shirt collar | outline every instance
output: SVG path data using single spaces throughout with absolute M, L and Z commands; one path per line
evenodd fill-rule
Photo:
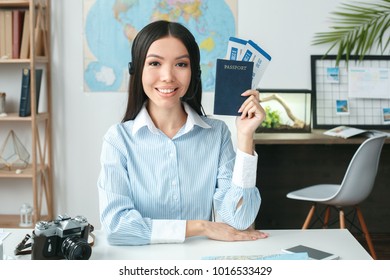
M 140 111 L 134 120 L 132 132 L 133 136 L 137 133 L 139 129 L 146 126 L 151 132 L 156 134 L 159 133 L 159 129 L 155 125 L 152 120 L 146 108 L 146 103 L 144 103 Z M 184 105 L 184 109 L 187 114 L 187 120 L 184 129 L 183 134 L 189 132 L 196 125 L 203 128 L 211 128 L 211 126 L 206 123 L 201 117 L 201 116 L 194 111 L 187 103 L 183 102 Z

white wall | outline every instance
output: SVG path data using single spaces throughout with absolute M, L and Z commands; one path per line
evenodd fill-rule
M 83 38 L 82 1 L 78 0 L 52 1 L 52 46 L 53 128 L 54 168 L 54 188 L 55 214 L 67 213 L 73 215 L 81 214 L 87 217 L 95 226 L 99 227 L 98 195 L 96 183 L 100 168 L 99 161 L 102 137 L 110 125 L 120 121 L 126 104 L 126 93 L 83 93 Z M 264 76 L 260 86 L 264 88 L 310 88 L 310 54 L 322 54 L 328 48 L 311 46 L 311 41 L 315 32 L 327 30 L 329 12 L 335 9 L 342 0 L 330 0 L 326 1 L 316 0 L 239 0 L 238 27 L 237 36 L 254 40 L 272 55 L 272 60 Z M 17 213 L 21 204 L 6 202 L 0 205 L 0 213 L 4 209 Z M 213 93 L 205 93 L 204 104 L 207 113 L 211 113 L 213 106 Z M 224 118 L 235 133 L 233 118 Z

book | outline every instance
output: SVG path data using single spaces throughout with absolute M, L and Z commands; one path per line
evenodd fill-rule
M 12 10 L 5 10 L 5 24 L 4 22 L 5 28 L 5 52 L 3 56 L 7 59 L 11 59 L 12 57 Z
M 0 59 L 4 57 L 5 55 L 5 10 L 0 10 Z
M 345 139 L 358 135 L 363 134 L 369 132 L 366 130 L 360 129 L 352 127 L 344 126 L 339 126 L 332 129 L 325 131 L 324 134 L 330 136 L 340 137 Z
M 214 115 L 224 115 L 237 116 L 241 114 L 237 112 L 246 98 L 240 95 L 245 92 L 245 91 L 252 88 L 253 62 L 217 59 L 215 88 L 214 111 Z
M 19 116 L 22 117 L 26 117 L 31 115 L 31 74 L 31 70 L 28 68 L 24 68 L 23 71 L 22 75 L 21 90 L 21 94 L 19 112 Z M 40 92 L 42 77 L 43 70 L 41 69 L 37 69 L 35 70 L 36 82 L 36 112 L 38 112 L 38 108 Z
M 24 11 L 22 10 L 16 9 L 12 11 L 12 19 L 13 23 L 12 28 L 12 58 L 17 60 L 20 56 L 20 50 L 22 34 L 23 24 Z
M 20 58 L 22 59 L 26 59 L 29 57 L 30 39 L 30 19 L 29 12 L 28 9 L 25 13 L 23 23 L 23 28 L 21 41 L 20 54 Z

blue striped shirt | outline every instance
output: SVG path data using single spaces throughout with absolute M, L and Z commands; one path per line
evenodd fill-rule
M 213 207 L 222 221 L 238 229 L 246 229 L 252 224 L 258 212 L 261 200 L 259 192 L 255 186 L 257 165 L 257 155 L 248 155 L 238 150 L 236 155 L 233 148 L 230 131 L 224 121 L 200 116 L 184 103 L 184 107 L 188 115 L 186 123 L 176 135 L 171 139 L 155 127 L 145 107 L 140 111 L 135 120 L 113 125 L 104 136 L 101 157 L 101 170 L 98 180 L 100 218 L 110 244 L 117 245 L 139 245 L 143 244 L 183 242 L 185 238 L 186 220 L 211 220 Z M 242 197 L 244 203 L 237 209 L 237 204 Z

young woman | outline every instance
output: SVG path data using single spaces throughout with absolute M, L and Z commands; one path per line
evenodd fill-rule
M 209 118 L 202 114 L 201 98 L 202 94 L 199 47 L 190 31 L 180 24 L 166 21 L 157 21 L 146 26 L 138 34 L 134 40 L 132 48 L 132 61 L 129 65 L 130 76 L 129 93 L 127 108 L 123 121 L 111 127 L 104 137 L 101 158 L 101 171 L 98 182 L 101 221 L 110 245 L 141 245 L 146 244 L 183 242 L 186 237 L 205 236 L 212 239 L 228 241 L 245 240 L 254 240 L 267 237 L 267 234 L 250 228 L 257 215 L 261 200 L 259 192 L 255 185 L 256 177 L 257 156 L 253 150 L 253 134 L 264 118 L 265 114 L 259 103 L 258 91 L 249 90 L 241 94 L 247 97 L 240 109 L 241 116 L 237 118 L 237 152 L 234 151 L 229 130 L 224 122 Z M 219 223 L 213 220 L 214 214 L 220 218 Z

